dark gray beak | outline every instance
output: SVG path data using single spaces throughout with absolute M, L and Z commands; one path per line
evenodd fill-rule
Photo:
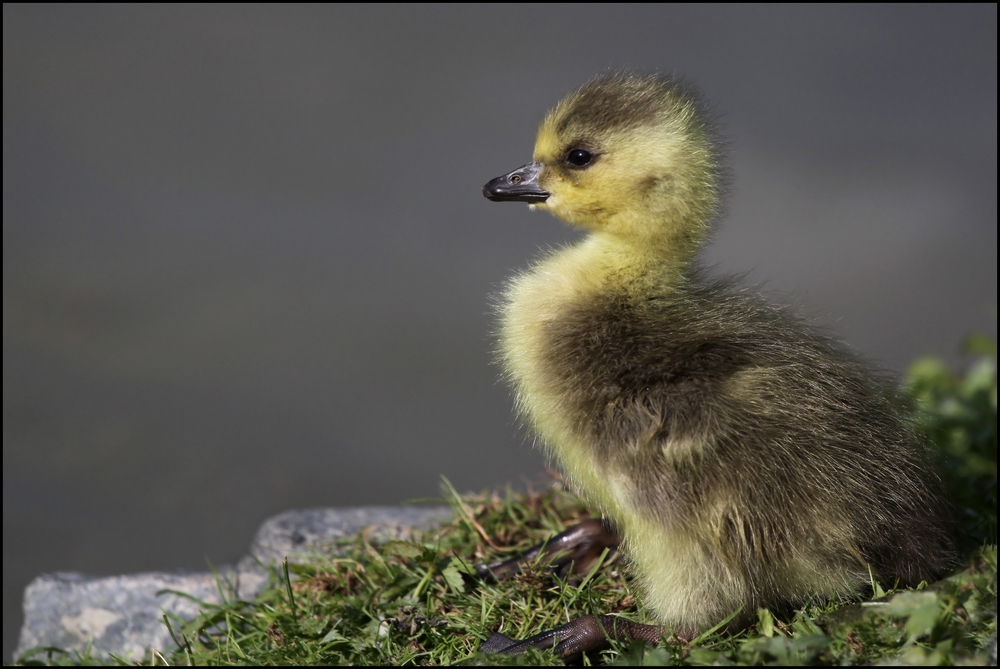
M 538 179 L 541 173 L 542 167 L 541 163 L 533 162 L 488 182 L 482 189 L 484 196 L 492 201 L 515 201 L 532 203 L 543 202 L 551 195 L 539 186 Z

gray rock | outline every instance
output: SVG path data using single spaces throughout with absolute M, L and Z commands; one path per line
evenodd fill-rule
M 369 535 L 372 539 L 382 541 L 405 538 L 411 528 L 424 529 L 437 522 L 451 519 L 450 507 L 421 508 L 417 507 L 358 507 L 346 509 L 335 509 L 325 508 L 289 511 L 274 517 L 265 522 L 258 531 L 251 545 L 250 555 L 267 564 L 282 561 L 285 556 L 304 557 L 317 552 L 332 541 L 351 536 L 366 528 L 371 528 Z
M 268 574 L 264 567 L 279 564 L 285 558 L 295 561 L 322 554 L 331 542 L 350 536 L 368 528 L 370 539 L 377 541 L 408 537 L 411 529 L 424 529 L 451 518 L 449 507 L 360 507 L 345 509 L 317 509 L 290 511 L 270 519 L 261 526 L 252 542 L 250 554 L 233 567 L 225 567 L 216 572 L 168 573 L 158 572 L 110 577 L 92 577 L 77 573 L 57 573 L 39 576 L 26 589 L 24 599 L 24 621 L 15 658 L 34 648 L 56 647 L 68 652 L 83 652 L 90 645 L 95 656 L 141 659 L 149 649 L 169 650 L 177 647 L 163 621 L 164 612 L 190 621 L 198 612 L 200 607 L 193 599 L 212 604 L 220 603 L 220 588 L 229 595 L 249 600 L 255 597 L 266 585 Z M 190 598 L 170 592 L 186 593 Z
M 175 645 L 163 620 L 165 611 L 189 620 L 198 613 L 198 603 L 168 591 L 179 591 L 208 603 L 220 603 L 220 594 L 215 575 L 208 573 L 159 573 L 153 572 L 115 577 L 91 577 L 77 573 L 58 573 L 39 576 L 26 588 L 24 600 L 25 619 L 15 657 L 35 647 L 55 647 L 68 651 L 83 652 L 91 643 L 94 655 L 107 657 L 110 653 L 120 657 L 140 659 L 148 649 L 172 649 Z M 248 595 L 257 594 L 266 582 L 264 570 L 240 575 L 231 569 L 220 570 L 220 577 L 231 581 L 238 580 Z

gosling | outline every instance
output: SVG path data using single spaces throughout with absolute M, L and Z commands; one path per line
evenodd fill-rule
M 550 254 L 510 281 L 502 299 L 500 353 L 520 412 L 573 485 L 615 528 L 644 602 L 661 626 L 643 626 L 606 616 L 584 618 L 519 643 L 496 633 L 481 649 L 511 653 L 551 645 L 564 657 L 601 646 L 609 638 L 657 641 L 669 634 L 688 639 L 728 618 L 730 630 L 748 626 L 760 608 L 787 610 L 810 600 L 852 597 L 869 590 L 873 578 L 890 585 L 912 586 L 941 574 L 954 564 L 954 549 L 935 474 L 888 381 L 835 342 L 809 327 L 787 309 L 770 305 L 728 279 L 708 278 L 696 261 L 720 208 L 720 144 L 698 97 L 687 85 L 665 76 L 622 73 L 599 76 L 558 103 L 539 128 L 532 162 L 483 186 L 489 200 L 526 202 L 588 232 L 583 241 Z

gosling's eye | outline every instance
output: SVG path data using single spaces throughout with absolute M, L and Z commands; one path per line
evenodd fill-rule
M 583 149 L 573 149 L 568 152 L 566 159 L 569 163 L 580 168 L 587 165 L 593 160 L 593 155 L 589 152 Z

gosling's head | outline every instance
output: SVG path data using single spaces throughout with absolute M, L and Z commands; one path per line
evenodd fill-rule
M 698 99 L 685 85 L 664 76 L 625 73 L 599 76 L 562 100 L 546 117 L 538 132 L 532 162 L 483 186 L 484 196 L 495 201 L 521 201 L 547 211 L 572 224 L 644 243 L 668 242 L 687 249 L 702 241 L 718 209 L 720 194 L 718 145 Z

